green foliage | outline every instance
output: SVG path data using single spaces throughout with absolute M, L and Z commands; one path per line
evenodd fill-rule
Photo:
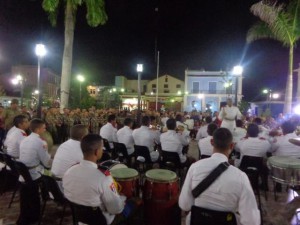
M 246 101 L 242 100 L 239 102 L 238 103 L 238 107 L 240 111 L 243 115 L 246 115 L 248 111 L 250 108 L 250 103 Z
M 121 98 L 118 92 L 111 92 L 111 88 L 110 87 L 106 87 L 102 89 L 101 90 L 99 94 L 98 101 L 99 104 L 98 104 L 100 108 L 105 108 L 103 109 L 112 108 L 118 108 L 121 106 L 122 102 Z

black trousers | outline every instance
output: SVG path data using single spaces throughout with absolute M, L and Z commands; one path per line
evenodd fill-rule
M 17 223 L 17 225 L 26 225 L 37 222 L 39 221 L 40 213 L 40 202 L 39 187 L 40 179 L 38 179 L 28 184 L 23 183 L 21 184 L 20 195 L 20 214 Z

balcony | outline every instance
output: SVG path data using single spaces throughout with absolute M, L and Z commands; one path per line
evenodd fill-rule
M 192 90 L 194 89 L 188 90 L 189 94 L 214 94 L 218 95 L 221 94 L 225 94 L 229 95 L 231 94 L 235 94 L 235 90 L 230 88 L 226 89 L 228 90 L 222 89 L 224 90 L 212 90 L 204 89 L 200 89 Z

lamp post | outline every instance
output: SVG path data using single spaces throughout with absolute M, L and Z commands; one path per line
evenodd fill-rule
M 77 75 L 77 80 L 79 81 L 80 89 L 80 95 L 79 102 L 81 105 L 82 94 L 82 90 L 81 85 L 83 81 L 84 83 L 85 78 L 81 75 Z
M 243 72 L 243 67 L 239 65 L 235 66 L 234 67 L 232 73 L 235 77 L 235 104 L 237 107 L 238 99 L 237 100 L 238 93 L 238 76 L 241 76 Z
M 137 119 L 137 123 L 140 124 L 141 110 L 141 89 L 140 85 L 141 79 L 141 74 L 143 71 L 143 64 L 137 64 L 138 81 L 138 108 Z
M 37 114 L 38 118 L 41 118 L 41 114 L 42 114 L 41 110 L 42 104 L 42 98 L 43 92 L 42 94 L 41 79 L 41 60 L 46 54 L 46 50 L 45 45 L 41 44 L 37 44 L 35 48 L 35 52 L 38 58 L 38 63 L 37 80 L 37 86 L 39 93 L 38 99 Z
M 24 80 L 22 76 L 21 75 L 17 75 L 12 81 L 13 84 L 16 85 L 20 85 L 21 91 L 21 108 L 23 105 L 23 101 L 24 85 Z

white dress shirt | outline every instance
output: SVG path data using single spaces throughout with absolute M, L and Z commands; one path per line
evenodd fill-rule
M 125 204 L 121 197 L 117 192 L 112 178 L 110 174 L 105 174 L 97 169 L 97 164 L 90 161 L 83 160 L 78 164 L 68 169 L 63 178 L 63 182 L 64 194 L 67 199 L 74 203 L 86 206 L 96 207 L 100 207 L 105 217 L 108 224 L 111 224 L 116 214 L 121 213 L 123 209 Z
M 155 152 L 154 149 L 155 143 L 160 143 L 160 135 L 159 131 L 155 130 L 151 130 L 149 127 L 145 126 L 141 126 L 140 128 L 134 130 L 133 133 L 132 133 L 135 145 L 146 146 L 147 146 L 150 152 L 151 159 L 153 162 L 158 160 L 159 154 L 156 150 Z
M 166 127 L 166 123 L 169 118 L 170 117 L 163 117 L 162 116 L 161 121 L 164 127 L 165 125 Z
M 173 130 L 168 130 L 168 131 L 162 134 L 161 133 L 160 139 L 162 150 L 170 152 L 177 152 L 179 156 L 181 163 L 183 163 L 185 162 L 187 158 L 186 155 L 183 155 L 182 152 L 183 147 L 189 144 L 188 140 L 181 134 L 177 133 Z
M 266 153 L 271 151 L 271 144 L 265 139 L 258 137 L 249 137 L 241 140 L 236 144 L 235 149 L 237 151 L 241 153 L 240 158 L 241 159 L 235 159 L 235 166 L 239 167 L 242 160 L 243 156 L 248 156 L 261 157 L 266 158 Z
M 32 132 L 29 136 L 24 138 L 21 143 L 20 146 L 20 155 L 19 160 L 26 165 L 29 169 L 30 174 L 33 180 L 35 180 L 41 177 L 40 172 L 43 172 L 44 166 L 46 167 L 50 167 L 51 159 L 49 154 L 48 151 L 47 143 L 36 133 Z
M 7 153 L 15 158 L 19 158 L 20 152 L 20 144 L 23 139 L 28 136 L 27 135 L 26 132 L 16 127 L 14 127 L 10 129 L 6 137 L 4 144 L 7 150 Z
M 117 133 L 117 138 L 119 143 L 123 143 L 126 147 L 127 149 L 128 155 L 131 155 L 134 151 L 134 144 L 133 135 L 132 137 L 133 130 L 129 128 L 131 127 L 125 126 L 124 127 L 118 130 Z
M 113 143 L 111 142 L 117 142 L 117 134 L 116 136 L 117 130 L 111 123 L 107 122 L 104 126 L 101 127 L 100 132 L 100 136 L 105 139 L 107 139 L 111 148 L 113 148 Z
M 230 211 L 234 213 L 238 212 L 240 216 L 236 215 L 238 222 L 243 225 L 260 225 L 260 215 L 252 188 L 248 178 L 246 174 L 235 167 L 231 166 L 225 171 L 199 196 L 195 199 L 192 194 L 192 190 L 215 168 L 222 162 L 229 161 L 225 155 L 218 153 L 214 153 L 210 158 L 204 159 L 192 164 L 188 172 L 179 197 L 179 205 L 182 210 L 186 211 L 190 211 L 193 205 L 213 210 L 222 211 Z M 190 225 L 190 212 L 187 218 L 186 225 Z
M 300 138 L 295 134 L 297 133 L 291 133 L 284 135 L 275 137 L 272 143 L 271 142 L 272 147 L 272 151 L 274 156 L 288 156 L 298 158 L 300 158 L 300 146 L 295 145 L 289 142 L 289 139 L 296 138 Z
M 200 155 L 206 155 L 211 156 L 213 152 L 213 147 L 211 143 L 212 136 L 207 136 L 207 137 L 200 139 L 198 143 L 198 146 L 200 150 Z
M 82 160 L 83 160 L 83 154 L 80 145 L 80 141 L 69 139 L 69 140 L 61 144 L 58 148 L 54 157 L 51 169 L 52 174 L 59 178 L 62 178 L 66 171 L 72 166 L 78 163 Z
M 201 126 L 198 131 L 195 139 L 198 141 L 199 140 L 208 136 L 207 130 L 208 124 Z
M 236 106 L 231 106 L 230 108 L 227 104 L 227 106 L 223 107 L 220 112 L 219 115 L 219 119 L 222 120 L 221 127 L 227 128 L 228 129 L 232 132 L 233 132 L 235 127 L 236 127 L 236 123 L 235 119 L 239 119 L 243 116 L 242 115 L 240 111 Z
M 247 135 L 247 133 L 246 129 L 240 127 L 236 127 L 232 133 L 233 137 L 233 142 L 236 143 L 239 141 Z

